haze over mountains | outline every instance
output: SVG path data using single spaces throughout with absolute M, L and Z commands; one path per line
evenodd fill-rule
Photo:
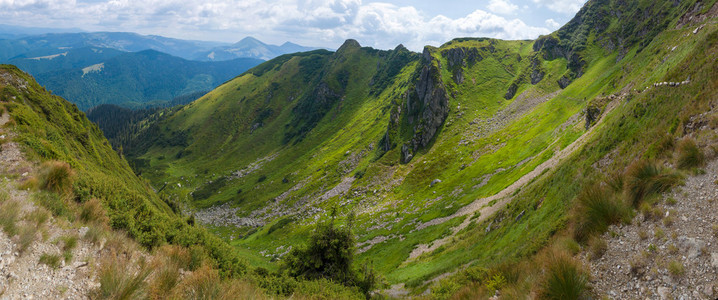
M 123 32 L 50 33 L 35 35 L 23 35 L 22 32 L 32 33 L 51 29 L 35 28 L 26 29 L 5 25 L 0 31 L 18 32 L 19 38 L 0 40 L 0 62 L 12 64 L 33 75 L 43 85 L 76 104 L 84 110 L 100 104 L 116 104 L 131 107 L 142 107 L 162 104 L 182 95 L 200 91 L 207 91 L 268 59 L 285 54 L 316 49 L 293 44 L 288 42 L 280 46 L 269 45 L 248 36 L 236 44 L 185 40 Z

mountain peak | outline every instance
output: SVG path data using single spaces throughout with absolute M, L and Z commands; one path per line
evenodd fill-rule
M 341 52 L 345 51 L 349 49 L 357 48 L 361 48 L 361 46 L 358 41 L 357 41 L 353 39 L 347 39 L 340 47 L 336 52 Z

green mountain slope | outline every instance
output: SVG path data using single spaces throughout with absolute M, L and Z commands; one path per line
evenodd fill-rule
M 112 229 L 124 231 L 142 245 L 150 248 L 169 243 L 187 247 L 194 244 L 201 245 L 216 264 L 226 274 L 241 274 L 246 271 L 246 264 L 222 242 L 201 228 L 188 224 L 185 218 L 178 214 L 177 207 L 168 206 L 168 201 L 157 196 L 144 181 L 134 175 L 127 162 L 113 151 L 97 126 L 90 122 L 76 106 L 59 97 L 50 94 L 29 76 L 13 66 L 0 64 L 0 107 L 8 112 L 12 121 L 7 125 L 16 135 L 11 138 L 23 147 L 29 160 L 37 162 L 56 160 L 67 162 L 76 174 L 71 194 L 75 204 L 85 202 L 93 198 L 100 199 L 109 219 Z
M 198 91 L 209 90 L 229 79 L 262 62 L 261 60 L 245 58 L 222 62 L 203 62 L 189 61 L 151 50 L 134 53 L 127 53 L 104 60 L 99 63 L 71 69 L 36 74 L 38 81 L 49 89 L 76 104 L 84 110 L 100 104 L 116 104 L 126 106 L 145 106 L 155 101 L 168 101 L 178 96 Z
M 342 213 L 357 212 L 355 225 L 361 261 L 371 261 L 391 284 L 405 283 L 414 288 L 437 276 L 468 265 L 492 265 L 533 254 L 566 225 L 569 208 L 583 185 L 626 167 L 635 158 L 658 158 L 657 137 L 681 138 L 692 117 L 705 111 L 716 88 L 715 63 L 717 29 L 712 1 L 589 1 L 573 20 L 558 31 L 533 41 L 505 41 L 490 39 L 457 39 L 437 48 L 427 47 L 420 55 L 399 47 L 391 51 L 378 51 L 349 40 L 337 52 L 318 51 L 278 57 L 247 72 L 185 107 L 165 112 L 141 133 L 125 152 L 136 171 L 169 194 L 196 209 L 195 215 L 236 246 L 236 251 L 250 258 L 251 263 L 273 269 L 288 247 L 300 246 L 317 220 L 323 219 L 334 206 Z M 653 85 L 663 81 L 675 84 Z

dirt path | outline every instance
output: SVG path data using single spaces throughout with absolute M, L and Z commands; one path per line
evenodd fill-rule
M 11 235 L 7 233 L 4 226 L 0 227 L 0 299 L 86 299 L 89 292 L 99 286 L 95 273 L 95 268 L 89 264 L 98 254 L 100 247 L 82 239 L 83 235 L 88 231 L 87 227 L 74 226 L 65 221 L 56 219 L 45 209 L 36 205 L 31 192 L 19 189 L 18 185 L 29 173 L 33 173 L 34 165 L 25 159 L 18 144 L 13 141 L 14 133 L 3 127 L 10 119 L 9 115 L 0 107 L 1 112 L 0 119 L 0 210 L 3 220 L 10 220 L 16 229 Z M 41 257 L 49 255 L 59 257 L 58 266 L 54 268 L 40 262 Z M 67 239 L 75 239 L 76 245 L 69 250 L 63 249 Z M 39 215 L 45 215 L 46 221 L 36 221 Z M 63 254 L 70 255 L 66 260 Z
M 478 199 L 468 205 L 466 205 L 450 216 L 434 219 L 416 226 L 417 231 L 431 226 L 437 225 L 458 217 L 466 216 L 465 220 L 459 225 L 452 229 L 452 234 L 444 238 L 434 241 L 430 244 L 420 244 L 413 250 L 409 257 L 404 263 L 410 262 L 424 253 L 430 252 L 449 242 L 458 232 L 465 228 L 472 222 L 471 215 L 476 213 L 480 213 L 480 217 L 472 219 L 474 222 L 479 223 L 485 220 L 504 207 L 511 200 L 510 196 L 515 192 L 548 169 L 555 167 L 558 163 L 583 146 L 590 137 L 592 137 L 594 129 L 603 121 L 604 117 L 615 107 L 622 97 L 621 96 L 607 105 L 606 111 L 601 114 L 601 118 L 580 137 L 568 146 L 530 172 L 523 176 L 505 189 L 494 195 L 484 198 Z M 543 151 L 548 151 L 552 146 L 552 144 Z M 491 206 L 492 200 L 496 202 Z

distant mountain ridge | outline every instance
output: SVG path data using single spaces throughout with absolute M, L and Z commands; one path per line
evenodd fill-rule
M 320 48 L 302 46 L 290 42 L 286 42 L 280 46 L 272 45 L 264 43 L 252 37 L 247 37 L 236 43 L 231 45 L 216 47 L 208 51 L 202 52 L 193 59 L 204 61 L 212 61 L 227 60 L 242 57 L 248 57 L 266 60 L 282 55 L 286 54 L 316 50 Z
M 200 91 L 209 90 L 259 64 L 262 60 L 250 58 L 241 58 L 220 62 L 208 62 L 190 61 L 153 50 L 124 53 L 91 65 L 84 65 L 70 69 L 53 71 L 35 75 L 38 81 L 47 88 L 76 104 L 80 109 L 85 110 L 100 104 L 114 104 L 130 107 L 145 107 L 154 104 L 159 105 L 181 95 Z

